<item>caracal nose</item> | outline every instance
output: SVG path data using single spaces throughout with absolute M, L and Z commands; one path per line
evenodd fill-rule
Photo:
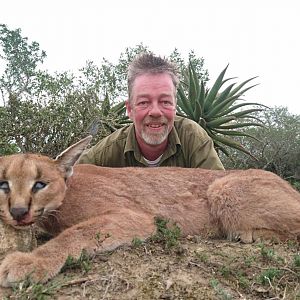
M 28 212 L 28 208 L 22 207 L 14 207 L 10 209 L 10 214 L 12 215 L 13 219 L 17 221 L 21 221 L 25 216 Z

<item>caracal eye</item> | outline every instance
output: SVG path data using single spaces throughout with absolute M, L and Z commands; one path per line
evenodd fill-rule
M 46 187 L 47 184 L 41 181 L 36 181 L 32 188 L 33 193 L 34 192 L 38 192 L 37 191 L 42 189 Z
M 0 181 L 0 190 L 1 188 L 4 192 L 8 192 L 10 190 L 9 185 L 10 184 L 6 181 Z

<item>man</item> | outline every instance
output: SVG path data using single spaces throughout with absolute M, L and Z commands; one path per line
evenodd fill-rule
M 188 119 L 176 116 L 176 94 L 179 81 L 175 66 L 163 58 L 146 53 L 136 57 L 129 67 L 128 74 L 128 88 L 129 98 L 126 102 L 127 113 L 133 124 L 121 128 L 99 142 L 81 156 L 79 163 L 88 163 L 102 166 L 115 167 L 138 166 L 142 167 L 171 166 L 213 169 L 224 169 L 213 146 L 212 140 L 198 124 Z

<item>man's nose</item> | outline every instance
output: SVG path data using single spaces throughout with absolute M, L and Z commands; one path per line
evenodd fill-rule
M 152 103 L 152 105 L 151 106 L 148 114 L 151 116 L 162 116 L 162 112 L 158 104 L 156 103 Z

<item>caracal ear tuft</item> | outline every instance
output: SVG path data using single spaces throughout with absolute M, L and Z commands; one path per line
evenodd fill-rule
M 74 165 L 79 158 L 82 153 L 88 145 L 92 139 L 92 135 L 90 135 L 85 138 L 74 144 L 69 147 L 60 154 L 57 156 L 55 160 L 59 163 L 59 165 L 66 174 L 66 177 L 70 177 L 72 174 Z

